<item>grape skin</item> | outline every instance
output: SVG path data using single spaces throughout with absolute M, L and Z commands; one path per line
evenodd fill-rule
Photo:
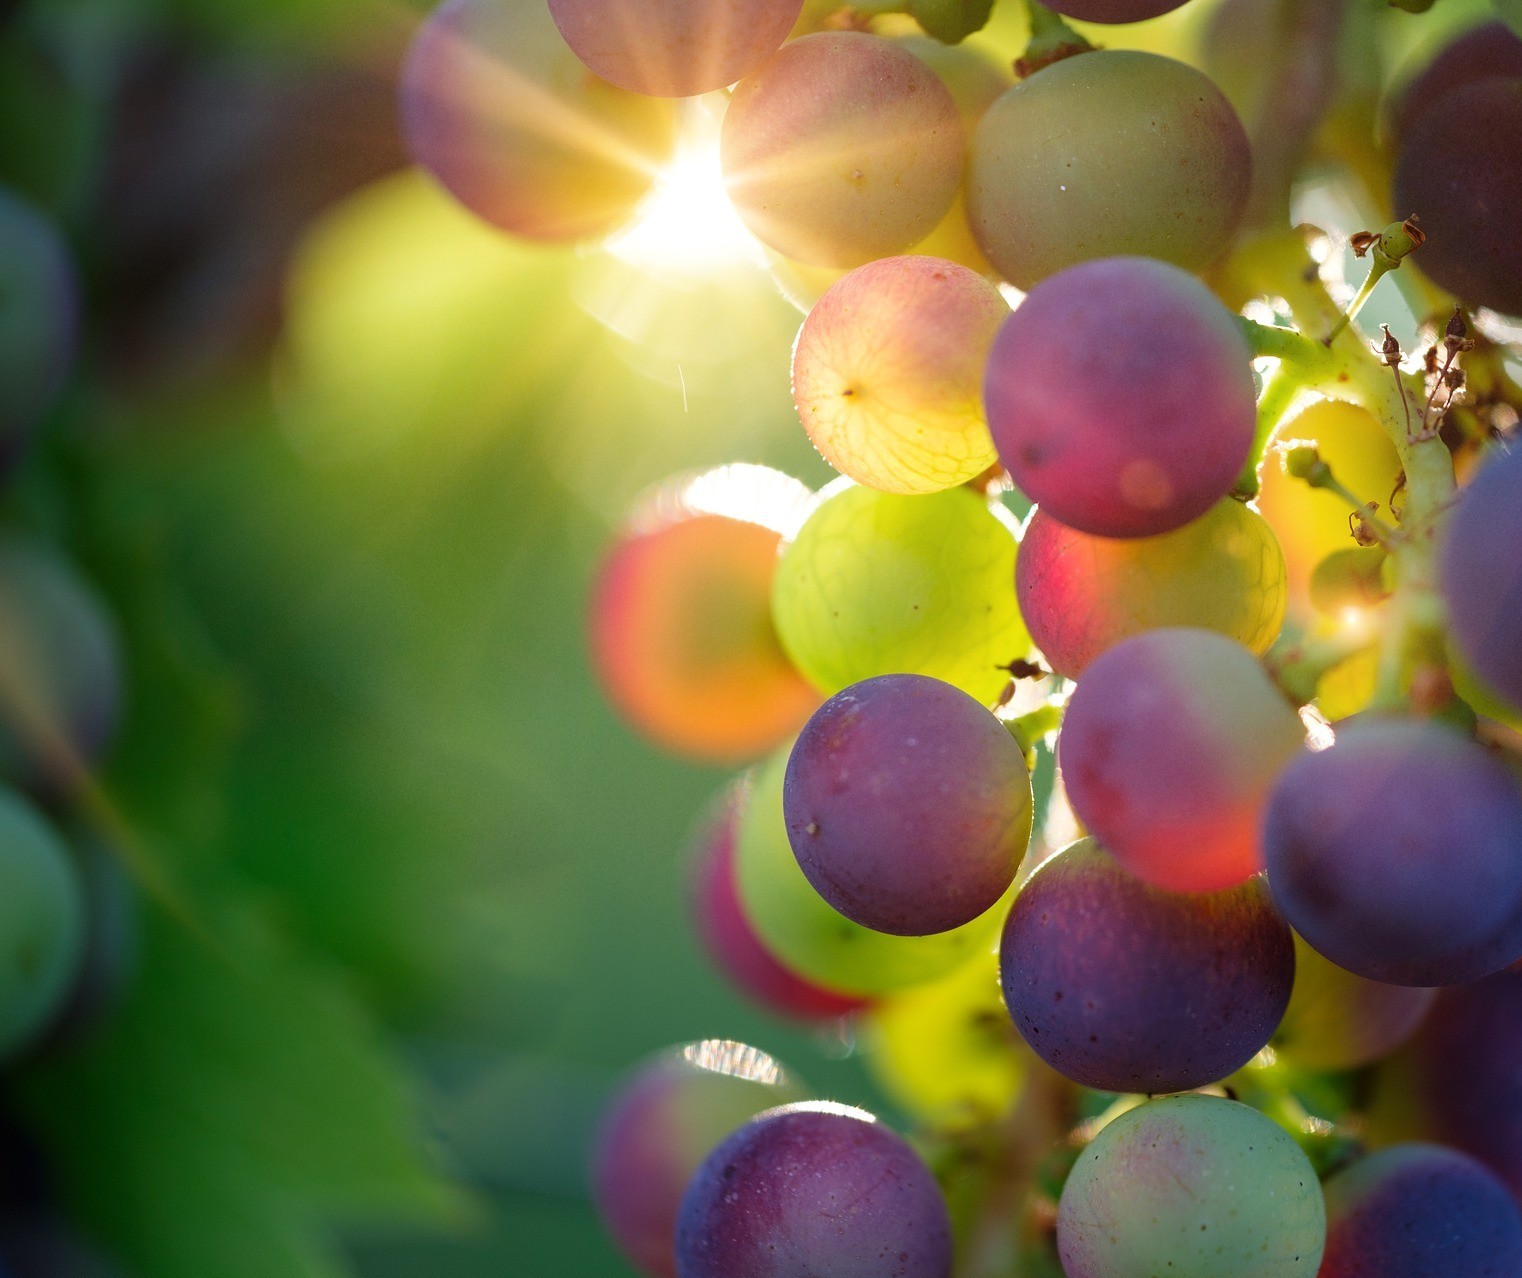
M 1511 775 L 1479 746 L 1435 722 L 1369 716 L 1344 725 L 1330 749 L 1303 753 L 1283 771 L 1269 800 L 1264 827 L 1264 852 L 1275 899 L 1293 928 L 1324 957 L 1365 978 L 1398 985 L 1435 986 L 1477 980 L 1522 956 L 1522 795 Z
M 1262 869 L 1259 829 L 1266 799 L 1279 771 L 1302 747 L 1305 733 L 1298 715 L 1247 649 L 1208 630 L 1163 629 L 1122 641 L 1088 667 L 1069 703 L 1059 740 L 1059 759 L 1072 807 L 1093 835 L 1130 871 L 1154 885 L 1175 892 L 1213 891 L 1238 885 Z
M 1019 609 L 1048 665 L 1059 674 L 1077 679 L 1096 657 L 1128 637 L 1167 626 L 1190 626 L 1215 630 L 1259 654 L 1268 650 L 1280 631 L 1286 604 L 1286 567 L 1277 537 L 1262 517 L 1241 502 L 1225 498 L 1200 517 L 1171 532 L 1140 538 L 1101 538 L 1070 529 L 1037 506 L 1024 530 L 1015 574 Z
M 1245 207 L 1250 181 L 1250 145 L 1243 126 L 1220 91 L 1202 73 L 1171 59 L 1135 51 L 1101 51 L 1070 57 L 1045 68 L 1008 90 L 985 114 L 969 151 L 966 185 L 969 222 L 980 247 L 1005 278 L 1027 293 L 1044 278 L 1083 261 L 1121 255 L 1149 256 L 1192 270 L 1206 265 L 1227 246 Z
M 1490 78 L 1522 78 L 1522 40 L 1500 21 L 1490 21 L 1470 29 L 1448 43 L 1418 71 L 1405 80 L 1393 96 L 1387 108 L 1391 136 L 1397 141 L 1405 137 L 1416 122 L 1426 111 L 1453 91 Z
M 1062 1192 L 1058 1210 L 1057 1245 L 1068 1278 L 1290 1278 L 1314 1278 L 1325 1241 L 1325 1208 L 1313 1167 L 1289 1135 L 1257 1111 L 1234 1101 L 1209 1096 L 1185 1095 L 1150 1101 L 1111 1121 L 1079 1157 Z
M 1074 1081 L 1099 1090 L 1149 1093 L 1179 1091 L 1218 1081 L 1248 1062 L 1269 1040 L 1288 1003 L 1294 977 L 1294 951 L 1290 931 L 1279 918 L 1261 878 L 1220 893 L 1183 895 L 1163 892 L 1135 878 L 1093 839 L 1082 839 L 1043 864 L 1020 891 L 1006 923 L 1001 946 L 1001 978 L 1010 1015 L 1026 1043 L 1053 1068 Z
M 1440 586 L 1447 606 L 1450 638 L 1474 676 L 1515 710 L 1522 713 L 1522 581 L 1522 449 L 1489 463 L 1464 491 L 1442 537 Z
M 662 97 L 684 97 L 726 88 L 757 67 L 779 48 L 803 10 L 803 0 L 549 0 L 549 9 L 562 36 L 579 58 L 603 80 L 631 92 Z
M 1033 805 L 1029 775 L 1020 749 L 1002 723 L 973 698 L 944 682 L 918 675 L 885 675 L 855 684 L 828 700 L 811 718 L 794 744 L 785 773 L 783 805 L 789 840 L 803 873 L 830 905 L 855 922 L 877 931 L 909 936 L 940 933 L 973 921 L 993 906 L 1011 886 L 1030 838 Z
M 695 1175 L 682 1202 L 676 1237 L 679 1278 L 796 1278 L 804 1274 L 827 1274 L 834 1278 L 950 1278 L 952 1258 L 950 1219 L 934 1178 L 906 1141 L 864 1112 L 837 1105 L 806 1103 L 765 1113 L 719 1145 Z
M 1405 1144 L 1371 1154 L 1335 1174 L 1326 1182 L 1327 1244 L 1318 1278 L 1451 1278 L 1455 1275 L 1489 1275 L 1495 1278 L 1522 1277 L 1522 1211 L 1502 1183 L 1477 1160 L 1436 1145 Z
M 786 256 L 813 266 L 852 267 L 904 250 L 930 233 L 950 208 L 961 179 L 964 151 L 960 118 L 951 93 L 927 65 L 889 40 L 857 32 L 823 32 L 793 41 L 736 87 L 725 115 L 721 138 L 721 158 L 730 197 L 743 221 L 760 240 Z
M 1137 22 L 1156 17 L 1182 7 L 1186 0 L 1052 0 L 1045 6 L 1054 12 L 1083 21 L 1107 24 L 1124 24 Z
M 830 288 L 811 310 L 798 335 L 792 359 L 792 394 L 804 428 L 820 453 L 837 470 L 864 485 L 883 491 L 907 494 L 937 491 L 967 482 L 989 468 L 997 460 L 982 408 L 982 380 L 990 346 L 1010 309 L 996 289 L 973 270 L 939 258 L 903 256 L 879 260 L 855 270 Z
M 773 617 L 784 650 L 803 675 L 828 695 L 879 673 L 918 673 L 942 679 L 989 705 L 1009 682 L 1000 667 L 1026 654 L 1030 644 L 1016 606 L 1013 587 L 1017 541 L 1007 519 L 979 495 L 964 488 L 917 496 L 891 495 L 844 483 L 826 488 L 794 540 L 783 549 L 773 586 Z
M 986 413 L 999 456 L 1022 492 L 1067 526 L 1096 536 L 1135 537 L 1165 533 L 1203 515 L 1233 487 L 1245 463 L 1254 437 L 1256 408 L 1249 350 L 1234 318 L 1196 278 L 1161 261 L 1130 257 L 1083 263 L 1042 282 L 1014 312 L 995 338 L 985 382 Z
M 1522 316 L 1522 239 L 1516 232 L 1518 209 L 1522 209 L 1522 77 L 1482 81 L 1449 92 L 1420 115 L 1402 143 L 1395 171 L 1392 205 L 1399 217 L 1419 214 L 1427 239 L 1413 260 L 1428 277 L 1467 304 L 1488 307 L 1513 316 Z
M 444 0 L 415 33 L 400 74 L 402 128 L 412 157 L 465 207 L 506 232 L 544 242 L 573 242 L 603 236 L 627 218 L 652 185 L 656 167 L 670 155 L 676 134 L 672 103 L 630 94 L 592 77 L 566 47 L 542 2 L 504 4 L 497 0 Z

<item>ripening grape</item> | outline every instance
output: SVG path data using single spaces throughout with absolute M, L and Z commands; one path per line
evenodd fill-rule
M 586 70 L 564 43 L 544 3 L 504 3 L 500 0 L 445 0 L 417 30 L 402 69 L 400 87 L 403 130 L 412 157 L 469 210 L 506 231 L 538 241 L 567 242 L 602 236 L 627 218 L 651 186 L 657 166 L 670 155 L 676 134 L 673 104 L 629 93 L 603 82 Z
M 971 1128 L 993 1123 L 1008 1113 L 1021 1091 L 1028 1059 L 1004 1006 L 996 955 L 990 950 L 943 978 L 884 998 L 862 1018 L 870 1047 L 862 1061 L 884 1093 L 915 1118 L 942 1130 Z
M 1414 1033 L 1432 1005 L 1437 992 L 1424 988 L 1383 984 L 1362 978 L 1328 961 L 1296 935 L 1296 974 L 1290 1002 L 1271 1044 L 1285 1061 L 1312 1070 L 1346 1070 L 1373 1063 L 1390 1054 Z
M 971 922 L 996 904 L 1012 885 L 1030 838 L 1033 803 L 1029 775 L 1021 749 L 1002 722 L 974 699 L 943 681 L 903 673 L 864 680 L 831 697 L 811 718 L 792 747 L 784 781 L 784 812 L 789 840 L 805 876 L 825 900 L 846 917 L 873 930 L 908 936 L 940 933 Z
M 1475 677 L 1515 710 L 1522 711 L 1522 451 L 1492 460 L 1463 492 L 1442 536 L 1440 585 L 1448 608 L 1449 636 Z
M 1395 90 L 1387 109 L 1391 137 L 1398 142 L 1427 110 L 1455 90 L 1489 79 L 1522 77 L 1522 40 L 1501 21 L 1490 21 L 1471 28 L 1452 40 Z
M 1030 643 L 1016 608 L 1013 581 L 1017 545 L 1015 533 L 1004 511 L 964 487 L 919 496 L 885 494 L 845 483 L 828 487 L 793 541 L 784 547 L 773 586 L 773 615 L 784 650 L 803 674 L 827 694 L 879 674 L 908 672 L 940 678 L 989 705 L 1008 683 L 1003 667 L 1026 654 Z
M 894 43 L 909 51 L 931 68 L 950 91 L 962 121 L 965 135 L 969 137 L 988 109 L 1014 82 L 1012 69 L 983 50 L 966 43 L 945 43 L 927 36 L 914 34 L 894 37 Z
M 1349 527 L 1349 504 L 1332 492 L 1317 488 L 1284 472 L 1280 451 L 1292 442 L 1313 444 L 1336 478 L 1361 500 L 1388 505 L 1401 476 L 1401 463 L 1391 439 L 1367 409 L 1340 401 L 1318 400 L 1277 429 L 1260 472 L 1260 490 L 1255 503 L 1282 546 L 1287 570 L 1290 608 L 1301 617 L 1310 611 L 1310 582 L 1315 569 L 1329 554 L 1356 548 Z
M 549 9 L 562 36 L 577 56 L 603 80 L 632 92 L 663 97 L 684 97 L 726 88 L 756 68 L 781 46 L 803 9 L 803 0 L 549 0 Z
M 1419 116 L 1401 143 L 1391 202 L 1400 217 L 1417 213 L 1428 239 L 1413 259 L 1426 275 L 1467 304 L 1489 307 L 1513 316 L 1522 316 L 1522 237 L 1517 234 L 1517 210 L 1522 207 L 1522 77 L 1491 79 L 1458 88 L 1440 98 Z
M 970 147 L 966 190 L 970 225 L 987 258 L 1009 281 L 1027 292 L 1043 279 L 1082 261 L 1124 255 L 1155 257 L 1191 270 L 1204 266 L 1227 246 L 1244 209 L 1250 180 L 1250 150 L 1243 126 L 1220 91 L 1199 71 L 1171 59 L 1137 51 L 1111 50 L 1071 56 L 1043 69 L 1011 88 L 986 114 Z
M 772 622 L 770 599 L 781 535 L 777 528 L 807 501 L 807 488 L 786 476 L 757 466 L 731 466 L 670 482 L 642 502 L 601 564 L 589 608 L 591 656 L 607 695 L 625 719 L 644 736 L 667 749 L 696 759 L 725 763 L 753 760 L 796 732 L 820 700 L 781 650 Z
M 1035 644 L 1054 671 L 1076 679 L 1097 656 L 1127 637 L 1167 626 L 1193 626 L 1217 631 L 1259 654 L 1267 650 L 1278 635 L 1285 608 L 1285 569 L 1277 538 L 1261 517 L 1242 502 L 1223 498 L 1204 515 L 1170 532 L 1142 538 L 1101 538 L 1069 529 L 1038 507 L 1023 530 L 1016 573 L 1018 605 Z
M 1372 1118 L 1376 1138 L 1392 1127 L 1401 1135 L 1410 1132 L 1448 1144 L 1480 1160 L 1506 1183 L 1515 1198 L 1522 1202 L 1522 972 L 1513 969 L 1471 984 L 1443 989 L 1413 1042 L 1391 1065 L 1381 1069 Z
M 78 972 L 85 941 L 85 909 L 79 877 L 61 840 L 31 806 L 14 793 L 0 790 L 0 1059 L 10 1058 L 29 1044 L 60 1010 Z
M 95 592 L 68 563 L 40 543 L 13 537 L 0 540 L 0 774 L 16 784 L 52 796 L 75 791 L 112 741 L 120 717 L 123 692 L 122 661 L 116 624 Z
M 763 1111 L 807 1098 L 808 1091 L 769 1055 L 735 1041 L 708 1040 L 665 1051 L 643 1063 L 624 1080 L 605 1112 L 593 1150 L 590 1171 L 593 1198 L 602 1221 L 623 1254 L 642 1272 L 658 1278 L 672 1278 L 676 1271 L 673 1239 L 678 1209 L 688 1183 L 715 1145 Z
M 934 1177 L 907 1142 L 864 1111 L 823 1101 L 787 1106 L 761 1116 L 718 1145 L 694 1177 L 681 1205 L 676 1234 L 677 1278 L 795 1278 L 809 1273 L 844 1278 L 951 1278 L 952 1247 L 949 1215 Z
M 1136 537 L 1168 532 L 1204 514 L 1236 484 L 1254 438 L 1256 408 L 1250 352 L 1235 319 L 1198 279 L 1161 261 L 1131 257 L 1083 263 L 1042 282 L 1012 314 L 995 339 L 985 380 L 988 420 L 999 457 L 1023 492 L 1064 525 L 1098 536 Z
M 1263 1114 L 1238 1102 L 1210 1096 L 1187 1095 L 1152 1100 L 1110 1121 L 1079 1157 L 1062 1192 L 1057 1219 L 1057 1244 L 1066 1278 L 1315 1278 L 1325 1242 L 1325 1208 L 1314 1168 L 1291 1137 Z
M 1214 891 L 1241 883 L 1263 868 L 1259 831 L 1265 801 L 1279 771 L 1304 745 L 1304 729 L 1296 711 L 1248 650 L 1215 632 L 1196 629 L 1162 629 L 1122 641 L 1087 667 L 1068 705 L 1059 740 L 1059 759 L 1070 804 L 1087 828 L 1123 866 L 1149 883 L 1176 892 Z
M 731 785 L 703 822 L 693 848 L 691 878 L 691 904 L 695 931 L 706 953 L 722 974 L 742 993 L 774 1013 L 793 1020 L 812 1021 L 834 1020 L 864 1006 L 864 1000 L 840 996 L 806 981 L 783 966 L 762 943 L 741 908 L 736 878 L 735 847 L 740 815 L 748 795 L 748 785 L 742 781 Z
M 1522 957 L 1522 793 L 1510 773 L 1478 745 L 1436 722 L 1368 717 L 1344 726 L 1330 749 L 1303 753 L 1282 772 L 1269 801 L 1264 828 L 1264 852 L 1276 901 L 1293 928 L 1322 955 L 1357 975 L 1391 984 L 1436 986 L 1476 980 Z
M 724 119 L 720 154 L 730 196 L 743 221 L 760 240 L 785 255 L 811 265 L 849 267 L 904 250 L 928 234 L 948 211 L 961 179 L 964 147 L 956 103 L 937 75 L 915 56 L 886 39 L 857 32 L 825 32 L 796 39 L 736 87 Z
M 1497 1178 L 1476 1160 L 1437 1145 L 1405 1144 L 1368 1155 L 1333 1175 L 1326 1182 L 1327 1245 L 1318 1278 L 1453 1278 L 1457 1275 L 1489 1275 L 1495 1278 L 1522 1277 L 1522 1210 Z
M 736 855 L 741 906 L 763 942 L 785 966 L 827 989 L 859 996 L 880 995 L 939 978 L 991 948 L 1003 918 L 1004 898 L 970 924 L 930 936 L 898 936 L 870 930 L 841 915 L 819 896 L 801 870 L 789 842 L 783 807 L 783 787 L 789 753 L 782 750 L 757 771 L 739 827 Z
M 852 272 L 829 289 L 809 313 L 799 333 L 792 361 L 793 397 L 803 425 L 818 450 L 837 470 L 869 488 L 904 494 L 932 492 L 968 482 L 997 461 L 982 407 L 983 373 L 994 336 L 1011 311 L 995 287 L 974 271 L 936 257 L 900 256 L 875 261 Z
M 26 442 L 56 398 L 69 368 L 77 338 L 79 300 L 71 257 L 59 231 L 41 211 L 4 187 L 0 187 L 0 476 L 12 469 Z
M 1014 1024 L 1033 1051 L 1067 1078 L 1097 1090 L 1150 1093 L 1185 1090 L 1220 1080 L 1244 1065 L 1266 1045 L 1289 1000 L 1294 973 L 1294 944 L 1260 877 L 1216 894 L 1178 894 L 1162 891 L 1134 877 L 1092 838 L 1067 846 L 1037 870 L 1020 891 L 1006 923 L 1001 948 L 1001 973 L 1006 1002 Z
M 1046 7 L 1057 13 L 1083 21 L 1107 24 L 1121 24 L 1138 22 L 1165 14 L 1181 7 L 1186 0 L 1050 0 Z

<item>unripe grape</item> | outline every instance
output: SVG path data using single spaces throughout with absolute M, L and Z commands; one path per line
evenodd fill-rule
M 579 58 L 605 81 L 632 92 L 663 97 L 683 97 L 725 88 L 756 68 L 778 49 L 803 10 L 803 0 L 549 0 L 549 9 L 562 36 Z

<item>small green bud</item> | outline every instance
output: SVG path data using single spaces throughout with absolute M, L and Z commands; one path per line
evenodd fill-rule
M 1373 251 L 1376 261 L 1381 261 L 1386 268 L 1392 268 L 1422 245 L 1427 237 L 1417 224 L 1418 219 L 1414 215 L 1402 221 L 1389 224 L 1380 233 L 1378 242 Z
M 1306 444 L 1299 444 L 1288 448 L 1282 453 L 1282 464 L 1286 475 L 1309 482 L 1314 487 L 1323 487 L 1331 480 L 1331 471 L 1314 446 Z

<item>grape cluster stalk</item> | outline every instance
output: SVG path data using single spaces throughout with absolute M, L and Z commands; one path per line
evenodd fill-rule
M 594 1156 L 594 1198 L 629 1262 L 659 1278 L 1354 1278 L 1522 1278 L 1522 385 L 1522 44 L 1513 5 L 1332 0 L 639 0 L 447 0 L 419 28 L 402 80 L 402 123 L 415 160 L 462 204 L 509 235 L 595 247 L 637 216 L 697 94 L 722 118 L 718 152 L 730 203 L 782 292 L 805 313 L 790 360 L 797 420 L 840 478 L 818 491 L 748 463 L 670 480 L 632 512 L 601 568 L 589 612 L 594 662 L 614 708 L 651 743 L 690 759 L 744 768 L 697 826 L 689 903 L 701 945 L 741 994 L 791 1021 L 854 1023 L 866 1066 L 907 1131 L 820 1097 L 757 1048 L 707 1039 L 640 1064 L 610 1106 Z M 1356 225 L 1292 225 L 1313 180 Z M 1337 275 L 1345 248 L 1363 287 Z

